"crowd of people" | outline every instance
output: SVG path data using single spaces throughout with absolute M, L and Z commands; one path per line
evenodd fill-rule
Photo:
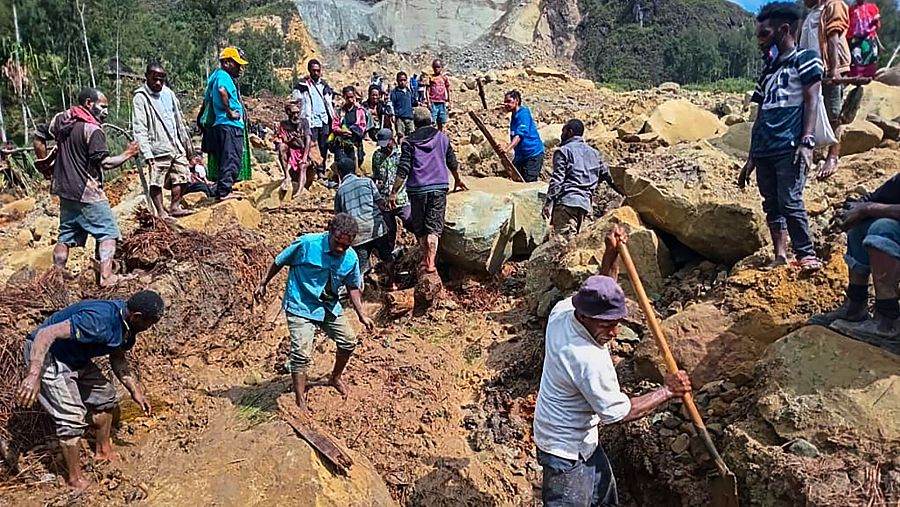
M 386 89 L 383 78 L 374 73 L 364 96 L 353 86 L 341 87 L 339 97 L 323 77 L 321 61 L 309 61 L 308 76 L 296 83 L 276 131 L 276 150 L 283 173 L 282 190 L 295 194 L 323 175 L 330 155 L 339 181 L 334 194 L 334 217 L 325 232 L 302 235 L 278 254 L 253 295 L 263 299 L 272 280 L 285 266 L 289 269 L 282 302 L 291 343 L 286 363 L 298 408 L 308 415 L 307 392 L 317 330 L 337 343 L 333 372 L 321 382 L 347 395 L 343 373 L 359 341 L 342 308 L 343 292 L 365 328 L 377 326 L 367 314 L 362 300 L 375 254 L 384 266 L 386 290 L 395 289 L 394 251 L 401 226 L 415 236 L 421 249 L 420 273 L 435 273 L 449 192 L 467 190 L 447 129 L 451 108 L 451 84 L 442 61 L 434 60 L 429 77 L 396 72 L 395 86 Z M 88 235 L 95 238 L 100 285 L 109 286 L 119 281 L 111 265 L 120 231 L 102 187 L 103 173 L 140 155 L 149 169 L 149 196 L 157 214 L 166 219 L 190 213 L 181 205 L 185 193 L 200 192 L 221 201 L 242 197 L 232 186 L 249 172 L 245 113 L 237 81 L 248 62 L 237 48 L 227 47 L 220 54 L 220 67 L 209 77 L 197 125 L 203 135 L 200 150 L 195 150 L 177 96 L 166 86 L 167 72 L 158 62 L 147 65 L 144 84 L 134 92 L 132 128 L 135 140 L 119 155 L 110 155 L 102 125 L 108 111 L 108 99 L 96 89 L 83 89 L 75 106 L 56 115 L 34 140 L 41 170 L 52 176 L 51 192 L 60 198 L 60 237 L 53 253 L 54 266 L 65 269 L 69 248 L 85 246 Z M 752 99 L 760 106 L 752 131 L 750 154 L 737 183 L 745 188 L 754 172 L 774 245 L 772 267 L 787 264 L 789 243 L 798 269 L 820 270 L 802 195 L 818 143 L 816 126 L 822 122 L 839 129 L 843 76 L 870 79 L 879 17 L 875 6 L 862 0 L 849 10 L 842 0 L 804 0 L 812 10 L 804 21 L 798 4 L 783 1 L 766 5 L 757 16 L 757 39 L 765 64 Z M 634 398 L 622 393 L 608 347 L 628 313 L 624 292 L 618 283 L 617 251 L 629 239 L 622 227 L 614 226 L 607 237 L 600 272 L 552 309 L 547 326 L 544 363 L 534 420 L 534 439 L 543 473 L 544 506 L 619 504 L 613 471 L 599 441 L 598 426 L 634 420 L 691 391 L 690 378 L 682 371 L 666 376 L 661 389 Z M 92 360 L 108 354 L 113 372 L 148 416 L 153 410 L 125 357 L 138 335 L 162 319 L 165 303 L 154 291 L 140 291 L 128 300 L 83 301 L 53 314 L 26 338 L 23 353 L 28 372 L 16 395 L 20 405 L 29 406 L 38 400 L 55 422 L 71 487 L 80 491 L 89 485 L 79 461 L 80 441 L 89 422 L 97 429 L 96 458 L 111 459 L 110 430 L 116 390 Z M 810 321 L 874 343 L 900 342 L 898 279 L 900 272 L 900 174 L 859 201 L 848 201 L 836 224 L 848 233 L 847 263 L 850 269 L 845 304 Z M 519 90 L 505 93 L 503 106 L 510 115 L 509 142 L 503 151 L 513 153 L 513 164 L 526 182 L 550 180 L 542 211 L 555 234 L 574 235 L 593 214 L 593 195 L 600 182 L 613 184 L 603 155 L 584 141 L 585 124 L 575 117 L 564 124 L 549 174 L 544 176 L 545 147 L 534 119 Z M 839 148 L 831 147 L 818 177 L 825 179 L 837 170 Z M 371 177 L 360 174 L 366 140 L 375 141 Z M 875 291 L 874 315 L 868 312 L 869 280 Z M 827 118 L 818 118 L 818 101 L 824 100 Z M 170 190 L 169 206 L 164 206 L 163 189 Z

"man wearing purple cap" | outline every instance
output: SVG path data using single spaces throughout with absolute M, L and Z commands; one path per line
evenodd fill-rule
M 546 332 L 544 365 L 534 418 L 534 438 L 537 448 L 538 460 L 543 469 L 542 499 L 545 507 L 618 506 L 617 488 L 611 466 L 599 442 L 598 424 L 608 425 L 642 418 L 664 403 L 691 391 L 690 381 L 685 371 L 666 376 L 663 387 L 651 393 L 631 399 L 620 390 L 617 375 L 607 345 L 617 337 L 619 322 L 628 315 L 624 293 L 615 280 L 618 274 L 617 257 L 619 244 L 628 240 L 620 226 L 615 226 L 605 240 L 606 247 L 599 275 L 591 276 L 574 296 L 558 303 L 550 314 Z

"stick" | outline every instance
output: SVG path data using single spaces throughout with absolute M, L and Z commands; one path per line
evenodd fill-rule
M 485 93 L 482 81 L 480 77 L 476 80 L 478 92 L 484 111 L 488 109 L 486 101 Z
M 301 437 L 322 455 L 326 457 L 338 470 L 342 474 L 346 476 L 353 463 L 352 459 L 338 447 L 332 438 L 323 432 L 312 429 L 309 424 L 310 419 L 300 414 L 299 409 L 291 400 L 289 396 L 282 396 L 277 402 L 283 418 L 295 431 Z
M 136 163 L 137 171 L 144 195 L 146 205 L 153 216 L 158 216 L 154 205 L 150 196 L 149 186 L 142 166 Z M 108 127 L 121 133 L 130 141 L 133 141 L 133 135 L 129 131 L 110 123 L 104 123 L 101 127 Z M 147 166 L 149 171 L 149 161 L 147 161 Z
M 488 141 L 494 151 L 500 159 L 501 164 L 507 171 L 511 179 L 518 182 L 524 182 L 524 179 L 505 153 L 501 149 L 480 118 L 475 112 L 469 111 L 470 116 L 478 128 Z
M 885 68 L 891 68 L 892 65 L 897 56 L 900 51 L 900 45 L 899 43 L 897 47 L 894 51 L 891 58 Z

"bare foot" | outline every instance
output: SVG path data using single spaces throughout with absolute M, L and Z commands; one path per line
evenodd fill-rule
M 115 452 L 111 450 L 106 451 L 96 451 L 94 454 L 94 460 L 98 462 L 108 462 L 112 464 L 117 464 L 121 462 L 121 457 Z
M 91 481 L 84 476 L 82 475 L 78 477 L 70 477 L 67 481 L 67 485 L 71 488 L 72 492 L 77 495 L 82 493 L 86 490 L 91 486 Z
M 305 399 L 296 398 L 295 401 L 298 407 L 300 414 L 304 416 L 311 416 L 311 412 L 307 404 Z
M 339 378 L 328 377 L 327 379 L 322 379 L 317 381 L 309 382 L 308 386 L 314 387 L 318 387 L 327 386 L 335 388 L 341 395 L 345 397 L 349 395 L 349 390 L 344 382 Z
M 191 215 L 195 212 L 190 210 L 179 207 L 177 208 L 172 208 L 170 212 L 171 216 L 178 218 Z
M 831 177 L 838 170 L 839 160 L 837 157 L 833 157 L 829 156 L 826 160 L 822 167 L 817 174 L 816 177 L 819 181 L 823 181 Z

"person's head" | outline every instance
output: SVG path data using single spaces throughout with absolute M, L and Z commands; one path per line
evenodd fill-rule
M 295 125 L 299 125 L 301 122 L 301 118 L 302 114 L 300 105 L 296 102 L 288 102 L 285 106 L 285 112 L 288 119 L 291 124 Z
M 396 78 L 397 87 L 399 88 L 403 88 L 407 87 L 408 81 L 408 77 L 406 73 L 402 71 L 401 71 L 397 73 Z
M 145 81 L 148 88 L 155 93 L 159 93 L 163 88 L 167 79 L 167 75 L 161 64 L 156 62 L 151 62 L 146 66 L 145 75 Z
M 431 113 L 427 108 L 421 107 L 416 107 L 413 112 L 413 121 L 415 128 L 430 126 L 432 123 L 432 117 Z
M 583 136 L 585 128 L 583 122 L 578 119 L 571 119 L 566 122 L 562 128 L 561 137 L 561 141 L 566 141 L 573 137 L 579 136 Z
M 575 311 L 575 317 L 584 327 L 598 345 L 604 345 L 617 337 L 619 324 L 628 314 L 624 294 L 620 286 L 611 277 L 596 275 L 587 279 L 572 300 Z
M 358 226 L 357 222 L 351 215 L 344 213 L 338 213 L 329 224 L 329 244 L 331 251 L 339 255 L 343 255 L 352 245 L 358 233 Z
M 192 158 L 191 161 L 194 166 L 199 165 L 203 165 L 203 157 L 201 153 L 195 153 Z
M 797 31 L 802 14 L 800 7 L 794 2 L 774 2 L 764 5 L 757 17 L 758 24 L 756 34 L 759 47 L 764 54 L 768 53 L 773 45 L 779 47 L 779 52 L 793 44 L 794 38 Z
M 342 89 L 342 95 L 344 102 L 345 107 L 350 107 L 356 104 L 357 99 L 357 95 L 356 90 L 354 86 L 347 86 Z
M 377 132 L 376 137 L 376 142 L 380 149 L 390 152 L 394 149 L 396 144 L 394 139 L 394 135 L 392 130 L 388 128 L 383 128 Z
M 859 5 L 861 5 L 867 3 L 867 1 L 865 0 L 856 0 L 856 4 Z
M 134 294 L 126 303 L 126 310 L 125 319 L 129 327 L 136 332 L 145 331 L 154 325 L 160 320 L 164 313 L 165 305 L 159 294 L 151 290 L 144 290 Z
M 504 106 L 507 112 L 516 112 L 521 105 L 522 101 L 521 93 L 517 90 L 510 90 L 505 94 L 504 99 Z
M 220 59 L 220 64 L 223 70 L 233 77 L 239 77 L 243 71 L 243 67 L 249 63 L 245 58 L 242 51 L 236 47 L 229 46 L 222 49 L 219 59 Z
M 340 157 L 336 162 L 336 167 L 339 175 L 342 179 L 347 176 L 351 175 L 356 174 L 356 160 L 352 157 Z
M 307 68 L 310 78 L 314 81 L 318 81 L 322 74 L 322 70 L 321 63 L 316 59 L 312 59 L 307 63 Z
M 79 105 L 89 110 L 94 117 L 99 121 L 104 121 L 108 116 L 108 99 L 101 91 L 95 88 L 83 88 L 77 97 Z
M 376 85 L 371 85 L 368 90 L 368 99 L 370 104 L 374 104 L 381 100 L 381 89 Z
M 432 69 L 435 75 L 439 75 L 443 72 L 444 66 L 443 62 L 439 59 L 435 59 L 432 63 Z

